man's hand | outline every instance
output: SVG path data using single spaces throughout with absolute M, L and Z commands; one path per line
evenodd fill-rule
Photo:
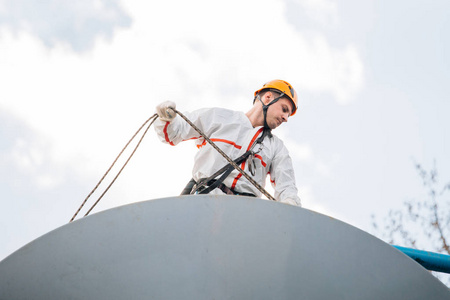
M 156 112 L 161 120 L 164 121 L 169 122 L 173 120 L 177 114 L 172 110 L 176 108 L 176 104 L 174 102 L 170 101 L 166 101 L 164 102 L 163 102 L 156 107 Z

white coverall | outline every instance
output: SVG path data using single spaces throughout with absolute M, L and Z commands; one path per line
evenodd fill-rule
M 183 114 L 190 120 L 202 131 L 222 150 L 233 160 L 245 153 L 253 143 L 262 133 L 263 127 L 254 128 L 245 113 L 221 108 L 206 108 Z M 256 165 L 256 171 L 253 179 L 264 188 L 267 175 L 270 174 L 270 179 L 275 192 L 274 197 L 277 201 L 294 205 L 301 205 L 296 186 L 292 162 L 288 152 L 282 141 L 274 135 L 270 139 L 267 135 L 262 144 L 262 149 L 255 155 Z M 228 163 L 226 159 L 195 131 L 187 122 L 177 115 L 171 122 L 166 122 L 159 119 L 155 121 L 154 126 L 160 140 L 173 146 L 182 141 L 193 139 L 199 149 L 196 155 L 192 173 L 194 181 L 208 177 Z M 235 169 L 223 182 L 226 186 L 239 193 L 251 193 L 260 198 L 262 193 Z M 239 166 L 250 175 L 246 160 Z M 222 190 L 215 188 L 210 194 L 223 194 Z M 261 147 L 257 144 L 252 150 L 256 151 Z

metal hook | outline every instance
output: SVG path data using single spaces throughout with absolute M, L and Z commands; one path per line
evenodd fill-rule
M 254 153 L 252 152 L 249 156 L 247 160 L 249 170 L 252 176 L 255 176 L 256 170 L 256 166 Z

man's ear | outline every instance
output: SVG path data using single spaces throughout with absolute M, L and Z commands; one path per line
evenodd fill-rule
M 269 104 L 273 95 L 271 91 L 266 91 L 261 97 L 261 99 L 265 105 Z

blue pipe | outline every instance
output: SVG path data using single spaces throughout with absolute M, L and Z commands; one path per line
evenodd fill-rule
M 409 248 L 397 246 L 394 245 L 394 247 L 402 252 L 414 260 L 428 270 L 433 271 L 445 273 L 450 273 L 450 255 L 441 254 L 437 253 L 420 250 Z

